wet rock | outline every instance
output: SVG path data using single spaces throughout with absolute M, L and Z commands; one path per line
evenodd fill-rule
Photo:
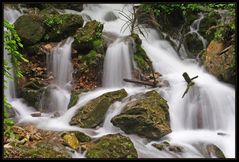
M 92 146 L 87 150 L 86 157 L 91 158 L 137 158 L 137 152 L 135 148 L 134 149 L 134 145 L 131 141 L 130 138 L 124 136 L 120 134 L 111 134 L 104 136 L 94 142 Z
M 79 150 L 78 149 L 80 145 L 80 144 L 77 138 L 74 133 L 65 133 L 61 135 L 63 136 L 61 137 L 65 140 L 64 141 L 66 144 L 67 145 L 73 149 L 75 150 Z
M 23 44 L 28 45 L 32 45 L 38 42 L 42 39 L 46 32 L 45 28 L 43 23 L 39 17 L 40 16 L 32 15 L 22 15 L 24 16 L 19 17 L 14 24 L 16 30 Z
M 120 90 L 111 92 L 109 92 L 104 94 L 90 101 L 84 106 L 79 110 L 76 113 L 72 118 L 70 122 L 71 125 L 76 125 L 83 128 L 93 128 L 95 127 L 104 121 L 104 117 L 107 111 L 111 104 L 115 101 L 119 101 L 123 99 L 123 98 L 127 96 L 127 92 L 123 89 Z
M 162 151 L 164 150 L 173 152 L 178 153 L 184 152 L 182 151 L 184 150 L 183 147 L 176 145 L 171 145 L 169 142 L 165 141 L 164 142 L 157 144 L 155 143 L 151 145 L 153 146 L 159 150 Z
M 200 143 L 202 142 L 195 144 L 194 143 L 195 148 L 206 158 L 225 158 L 225 156 L 223 152 L 222 153 L 221 149 L 216 146 L 217 145 L 211 144 Z
M 30 116 L 35 117 L 40 117 L 41 116 L 41 112 L 34 112 L 30 114 L 32 115 Z
M 218 158 L 225 158 L 225 156 L 221 150 L 215 145 L 213 144 L 209 144 L 211 145 L 207 145 L 207 147 L 206 147 L 209 154 L 209 155 L 214 156 Z
M 77 131 L 71 131 L 71 133 L 74 133 L 79 142 L 88 142 L 92 140 L 90 136 L 89 136 L 84 133 Z
M 112 122 L 114 126 L 120 127 L 123 131 L 130 134 L 134 133 L 140 135 L 140 136 L 152 139 L 158 139 L 162 137 L 171 132 L 171 130 L 169 120 L 169 115 L 167 101 L 160 96 L 156 91 L 152 91 L 145 93 L 141 98 L 134 101 L 129 102 L 124 108 L 121 114 L 118 115 L 112 118 L 111 122 Z
M 104 20 L 109 21 L 113 21 L 117 19 L 116 15 L 112 12 L 110 12 L 106 13 L 106 15 L 104 16 Z

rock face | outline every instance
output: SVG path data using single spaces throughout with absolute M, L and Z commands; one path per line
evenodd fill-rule
M 120 114 L 112 118 L 111 122 L 112 122 L 114 126 L 120 127 L 123 131 L 130 134 L 134 133 L 140 135 L 140 136 L 152 139 L 158 139 L 171 132 L 169 120 L 169 115 L 167 102 L 155 91 L 151 91 L 146 93 L 140 98 L 135 101 L 132 101 L 127 104 L 124 108 L 123 112 Z
M 93 145 L 89 148 L 86 154 L 86 157 L 91 158 L 137 158 L 137 152 L 135 148 L 134 149 L 134 145 L 129 138 L 124 136 L 120 134 L 110 134 L 105 136 L 95 141 Z
M 206 67 L 209 72 L 217 77 L 221 80 L 232 84 L 235 84 L 236 78 L 236 71 L 234 63 L 235 59 L 235 52 L 234 47 L 231 47 L 228 51 L 223 54 L 220 55 L 220 52 L 224 50 L 224 48 L 226 48 L 224 44 L 217 41 L 211 41 L 208 47 L 203 56 L 203 61 Z
M 111 92 L 109 92 L 104 94 L 94 99 L 89 102 L 78 111 L 73 117 L 70 122 L 71 125 L 76 125 L 83 128 L 93 128 L 95 127 L 104 121 L 104 117 L 107 111 L 111 104 L 115 101 L 119 101 L 123 99 L 123 98 L 127 96 L 127 92 L 123 89 L 120 90 Z
M 41 40 L 43 36 L 44 36 L 46 31 L 43 23 L 39 18 L 39 16 L 31 15 L 23 15 L 16 20 L 15 25 L 14 23 L 17 32 L 22 41 L 22 43 L 28 45 L 32 45 L 36 43 Z

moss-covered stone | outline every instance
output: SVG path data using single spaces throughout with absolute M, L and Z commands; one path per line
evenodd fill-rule
M 64 146 L 54 141 L 45 140 L 43 141 L 37 142 L 37 144 L 33 145 L 18 145 L 14 146 L 14 153 L 15 154 L 11 153 L 13 151 L 12 148 L 6 149 L 4 149 L 6 159 L 7 158 L 16 158 L 14 157 L 21 158 L 70 158 L 71 156 L 68 151 Z M 10 154 L 7 153 L 9 152 Z
M 111 134 L 104 136 L 99 139 L 96 141 L 94 143 L 91 148 L 90 147 L 86 154 L 86 157 L 91 158 L 137 158 L 137 152 L 135 148 L 134 149 L 134 145 L 129 138 L 124 136 L 120 134 Z
M 48 36 L 48 40 L 46 41 L 60 41 L 74 34 L 78 28 L 82 27 L 83 23 L 83 20 L 82 16 L 73 14 L 48 14 L 43 16 L 44 21 L 43 21 L 47 29 L 47 31 L 46 35 Z
M 152 91 L 145 93 L 141 98 L 134 101 L 129 102 L 124 108 L 123 112 L 120 114 L 112 118 L 111 122 L 112 122 L 114 126 L 120 127 L 123 131 L 130 134 L 134 133 L 139 135 L 143 137 L 146 137 L 152 139 L 158 139 L 171 132 L 169 120 L 169 116 L 168 107 L 166 100 L 161 97 L 156 91 Z
M 68 109 L 74 106 L 77 102 L 79 98 L 79 94 L 77 93 L 71 93 L 71 97 L 68 105 Z
M 104 121 L 104 117 L 107 111 L 111 104 L 115 101 L 119 101 L 123 99 L 123 98 L 127 96 L 127 92 L 123 89 L 120 90 L 111 92 L 109 92 L 104 94 L 94 99 L 89 102 L 78 111 L 77 112 L 72 118 L 70 122 L 71 125 L 78 125 L 79 127 L 86 128 L 93 128 L 95 127 Z
M 24 15 L 20 17 L 19 17 L 14 24 L 17 32 L 23 44 L 27 45 L 31 45 L 36 43 L 40 41 L 43 37 L 44 36 L 46 31 L 43 23 L 39 18 L 39 16 L 33 15 Z
M 135 44 L 135 51 L 133 56 L 135 63 L 136 61 L 137 66 L 141 71 L 143 74 L 147 75 L 151 73 L 152 73 L 151 64 L 151 62 L 143 48 L 141 47 L 142 41 L 139 37 L 138 34 L 132 33 L 130 37 L 131 38 L 132 38 Z
M 72 45 L 74 49 L 78 50 L 80 54 L 85 54 L 89 53 L 90 50 L 94 49 L 96 42 L 93 41 L 95 41 L 99 39 L 101 39 L 102 32 L 103 28 L 103 24 L 100 23 L 95 20 L 92 21 L 88 22 L 87 22 L 83 28 L 78 29 L 75 35 L 74 36 L 75 39 Z
M 72 133 L 68 132 L 70 133 L 63 133 L 62 135 L 62 139 L 63 137 L 64 141 L 66 144 L 67 145 L 73 149 L 76 150 L 79 148 L 80 144 L 75 134 L 76 133 Z

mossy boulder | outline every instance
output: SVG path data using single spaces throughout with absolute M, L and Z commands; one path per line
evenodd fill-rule
M 109 92 L 104 94 L 90 101 L 84 106 L 79 110 L 76 113 L 72 118 L 70 122 L 71 125 L 76 125 L 83 128 L 93 128 L 97 126 L 103 122 L 106 113 L 111 104 L 115 101 L 119 101 L 123 99 L 123 98 L 127 96 L 127 92 L 123 89 L 120 90 L 111 92 Z
M 134 60 L 137 65 L 137 66 L 144 75 L 150 75 L 148 74 L 152 73 L 152 67 L 151 69 L 152 64 L 146 53 L 142 47 L 141 44 L 142 44 L 142 40 L 139 38 L 138 34 L 132 33 L 130 36 L 131 39 L 133 39 L 135 46 L 135 51 L 133 56 Z
M 46 10 L 49 12 L 45 12 L 41 11 L 42 12 L 31 14 L 33 13 L 26 14 L 18 18 L 16 22 L 14 23 L 16 30 L 24 45 L 32 45 L 38 43 L 36 42 L 45 41 L 60 41 L 70 36 L 73 36 L 76 31 L 78 28 L 82 27 L 84 21 L 83 20 L 82 16 L 74 14 L 60 14 L 57 12 L 50 10 Z
M 46 85 L 38 81 L 29 81 L 31 82 L 27 82 L 23 87 L 19 89 L 19 96 L 23 98 L 27 103 L 28 105 L 33 107 L 40 111 L 40 101 L 42 96 L 42 92 L 43 93 L 45 89 L 44 88 Z
M 75 35 L 74 36 L 75 39 L 72 45 L 74 49 L 75 49 L 81 54 L 86 54 L 90 52 L 90 50 L 98 48 L 94 46 L 103 46 L 101 45 L 103 44 L 99 43 L 102 38 L 100 37 L 102 36 L 103 24 L 100 23 L 95 20 L 92 21 L 88 22 L 87 22 L 83 28 L 78 29 Z M 96 42 L 97 41 L 99 42 Z
M 110 135 L 106 135 L 95 141 L 93 145 L 87 150 L 86 157 L 89 158 L 136 158 L 138 157 L 136 149 L 135 150 L 134 145 L 130 139 L 130 138 L 124 136 L 120 134 L 108 134 Z
M 20 17 L 19 17 L 14 24 L 15 26 L 15 28 L 21 40 L 24 45 L 32 45 L 38 42 L 42 39 L 46 32 L 46 30 L 44 26 L 44 23 L 40 20 L 39 16 L 33 15 L 24 15 Z
M 120 127 L 124 132 L 131 134 L 137 134 L 140 136 L 156 140 L 166 135 L 171 132 L 169 117 L 169 115 L 167 101 L 160 96 L 157 92 L 153 90 L 144 94 L 141 98 L 134 101 L 129 102 L 124 108 L 121 114 L 118 115 L 112 118 L 111 121 L 112 122 L 114 126 Z
M 43 16 L 43 21 L 47 30 L 45 37 L 44 35 L 44 40 L 47 41 L 60 41 L 70 36 L 73 36 L 78 28 L 82 27 L 83 25 L 84 20 L 83 20 L 82 16 L 74 14 L 47 14 Z
M 68 109 L 74 106 L 74 104 L 75 106 L 79 98 L 79 94 L 77 93 L 73 93 L 75 92 L 71 93 L 71 95 L 70 100 L 68 105 Z
M 61 144 L 51 140 L 45 140 L 41 141 L 36 143 L 37 144 L 29 145 L 17 145 L 13 147 L 15 148 L 4 149 L 4 153 L 6 158 L 71 158 L 71 156 L 68 150 L 62 145 Z
M 222 54 L 220 54 L 226 47 L 224 44 L 224 43 L 216 41 L 211 41 L 208 47 L 204 53 L 202 57 L 203 62 L 207 69 L 209 73 L 210 73 L 216 76 L 218 79 L 228 83 L 234 84 L 235 86 L 236 81 L 236 77 L 235 58 L 236 54 L 235 53 L 235 45 L 232 45 L 230 49 L 229 47 L 229 50 Z

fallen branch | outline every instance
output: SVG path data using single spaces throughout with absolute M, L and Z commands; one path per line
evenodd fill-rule
M 232 46 L 231 44 L 230 46 L 229 46 L 223 50 L 219 53 L 217 54 L 220 55 L 221 55 L 227 52 Z
M 145 81 L 135 80 L 128 79 L 124 78 L 123 80 L 126 82 L 129 82 L 139 84 L 146 85 L 154 87 L 156 87 L 156 85 L 154 83 Z

